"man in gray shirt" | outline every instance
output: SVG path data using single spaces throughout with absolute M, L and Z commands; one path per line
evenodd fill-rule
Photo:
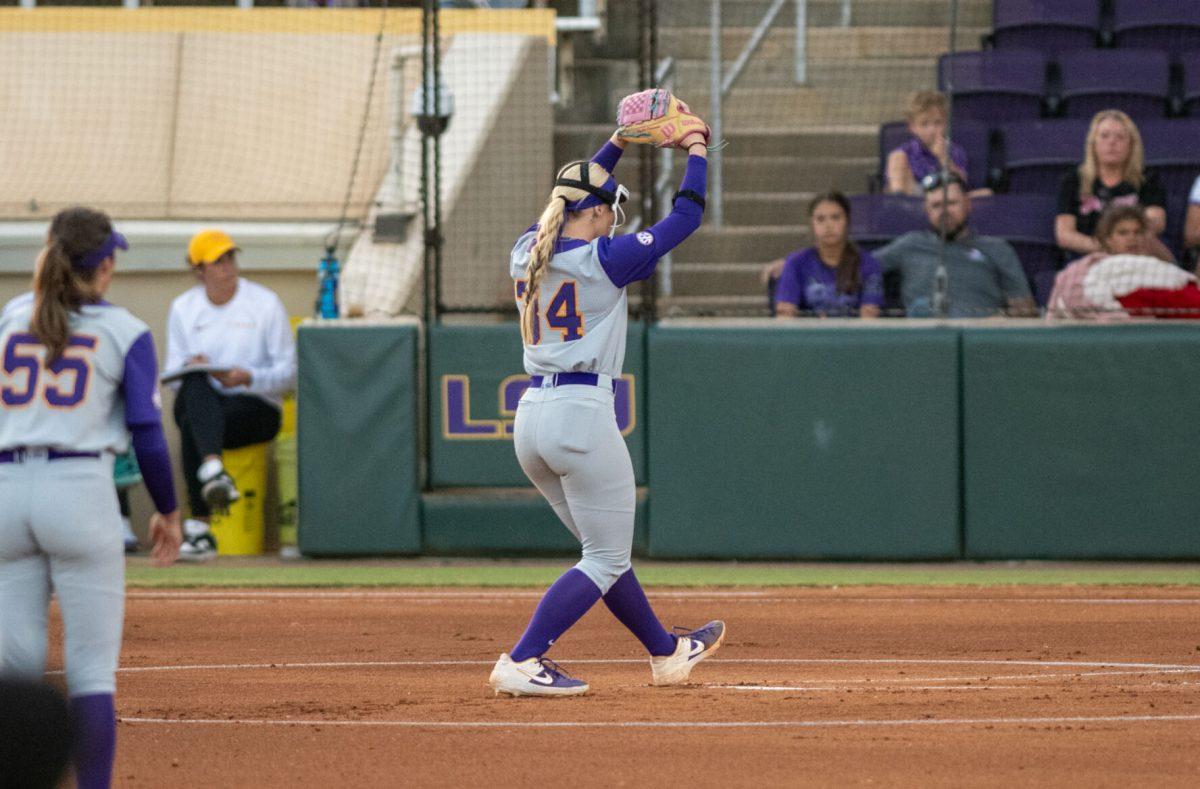
M 944 247 L 947 275 L 947 304 L 949 317 L 985 317 L 1003 313 L 1016 316 L 1036 315 L 1036 307 L 1022 266 L 1012 246 L 1000 238 L 975 235 L 967 225 L 971 204 L 961 181 L 952 176 L 946 187 L 937 178 L 929 177 L 924 199 L 924 208 L 932 229 L 906 233 L 873 253 L 880 262 L 885 273 L 899 271 L 901 278 L 901 294 L 908 317 L 934 317 L 935 278 Z M 947 240 L 942 242 L 940 231 L 944 220 Z

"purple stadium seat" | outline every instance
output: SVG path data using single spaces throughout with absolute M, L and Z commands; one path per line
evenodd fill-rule
M 1145 164 L 1148 170 L 1156 171 L 1168 197 L 1181 194 L 1186 197 L 1196 176 L 1200 171 L 1200 119 L 1185 120 L 1166 120 L 1146 121 L 1138 124 L 1145 151 Z
M 879 132 L 879 152 L 880 172 L 884 173 L 886 169 L 886 160 L 889 153 L 908 139 L 910 135 L 906 121 L 891 121 L 881 125 Z
M 939 89 L 952 95 L 954 116 L 959 119 L 970 119 L 993 125 L 1001 122 L 1036 118 L 1040 116 L 1046 76 L 1046 58 L 1040 53 L 1029 50 L 1008 49 L 946 54 L 938 60 Z
M 921 198 L 901 195 L 866 194 L 850 196 L 851 210 L 850 236 L 864 249 L 874 249 L 909 231 L 923 229 L 927 224 Z
M 955 120 L 951 129 L 951 135 L 954 141 L 963 147 L 968 156 L 968 183 L 971 189 L 987 187 L 990 162 L 990 129 L 977 121 L 965 120 Z M 905 121 L 895 121 L 881 125 L 879 136 L 879 171 L 881 184 L 886 183 L 886 161 L 889 153 L 911 137 Z
M 1113 27 L 1117 46 L 1123 48 L 1138 48 L 1162 50 L 1175 57 L 1185 51 L 1200 48 L 1200 8 L 1194 0 L 1115 0 L 1113 10 Z
M 1061 68 L 1061 97 L 1065 104 L 1066 116 L 1076 118 L 1091 118 L 1096 112 L 1111 108 L 1122 109 L 1136 120 L 1164 117 L 1167 107 L 1170 65 L 1167 53 L 1151 50 L 1102 50 L 1090 49 L 1061 53 L 1058 60 Z
M 1181 260 L 1184 252 L 1184 232 L 1188 207 L 1188 191 L 1168 191 L 1166 205 L 1167 222 L 1163 237 L 1163 241 L 1176 257 L 1177 260 Z M 1200 166 L 1192 170 L 1192 179 L 1200 175 Z
M 1182 65 L 1184 81 L 1183 90 L 1183 98 L 1189 115 L 1193 117 L 1200 117 L 1200 48 L 1182 54 L 1179 59 Z
M 1077 119 L 1027 121 L 1005 124 L 1001 129 L 1004 168 L 1008 192 L 1015 193 L 1032 193 L 1056 195 L 1063 176 L 1082 160 L 1089 121 Z
M 993 43 L 996 49 L 1024 48 L 1039 51 L 1051 57 L 1064 50 L 1091 47 L 1095 46 L 1099 32 L 1100 16 L 1099 0 L 993 0 Z
M 1039 304 L 1044 306 L 1050 288 L 1045 288 L 1046 273 L 1052 275 L 1061 265 L 1061 255 L 1054 241 L 1054 224 L 1057 211 L 1056 195 L 1026 194 L 1001 194 L 974 200 L 970 222 L 975 232 L 984 235 L 998 236 L 1007 240 L 1015 249 Z M 1050 275 L 1049 284 L 1054 281 Z
M 1031 285 L 1036 303 L 1040 307 L 1045 307 L 1053 290 L 1054 283 L 1058 272 L 1050 270 L 1036 271 L 1032 278 Z

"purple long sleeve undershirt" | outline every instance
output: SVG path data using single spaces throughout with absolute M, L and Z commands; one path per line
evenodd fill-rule
M 608 173 L 613 174 L 615 169 L 623 153 L 623 149 L 609 140 L 591 157 L 590 161 L 603 167 Z
M 158 393 L 157 360 L 151 335 L 148 331 L 137 338 L 126 354 L 122 386 L 125 402 L 125 424 L 131 434 L 133 447 L 144 482 L 158 512 L 165 514 L 174 511 L 177 507 L 170 457 L 162 427 Z
M 692 199 L 682 196 L 675 199 L 671 214 L 645 231 L 612 239 L 600 238 L 598 249 L 600 263 L 614 285 L 621 287 L 652 276 L 659 258 L 680 244 L 701 225 L 704 210 Z M 705 157 L 689 156 L 680 191 L 690 191 L 704 197 L 706 193 L 707 161 Z

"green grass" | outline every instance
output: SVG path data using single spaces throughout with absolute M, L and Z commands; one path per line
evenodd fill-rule
M 637 562 L 637 574 L 645 585 L 655 587 L 736 586 L 759 587 L 805 586 L 814 587 L 887 585 L 913 586 L 1110 585 L 1200 585 L 1200 564 L 1062 563 L 1011 563 L 877 564 L 685 563 Z M 142 588 L 197 587 L 378 587 L 382 586 L 497 587 L 544 587 L 572 564 L 570 560 L 519 562 L 455 560 L 370 560 L 359 563 L 340 561 L 279 561 L 271 559 L 221 559 L 205 565 L 179 565 L 164 569 L 151 567 L 145 559 L 135 558 L 128 563 L 127 585 Z

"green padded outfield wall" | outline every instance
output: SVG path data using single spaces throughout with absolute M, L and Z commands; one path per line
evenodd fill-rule
M 520 332 L 515 322 L 495 325 L 436 325 L 429 330 L 430 376 L 429 382 L 431 447 L 430 468 L 430 487 L 463 487 L 530 486 L 517 461 L 512 442 L 512 421 L 519 398 L 529 380 L 523 371 Z M 644 341 L 645 330 L 641 323 L 630 321 L 623 378 L 618 387 L 616 402 L 616 419 L 626 437 L 637 480 L 643 485 L 645 477 Z
M 712 322 L 668 321 L 649 330 L 648 452 L 650 492 L 649 554 L 660 557 L 910 559 L 956 558 L 960 553 L 959 378 L 957 330 L 899 325 L 877 328 L 829 324 L 828 328 L 746 321 L 714 326 Z
M 417 367 L 419 327 L 416 321 L 399 319 L 382 323 L 333 321 L 303 324 L 298 331 L 298 400 L 299 548 L 305 555 L 354 555 L 415 553 L 421 550 L 418 467 Z
M 1200 391 L 1200 328 L 1189 324 L 1157 324 L 963 330 L 965 546 L 968 559 L 1200 558 L 1200 421 L 1197 417 L 1197 396 Z

